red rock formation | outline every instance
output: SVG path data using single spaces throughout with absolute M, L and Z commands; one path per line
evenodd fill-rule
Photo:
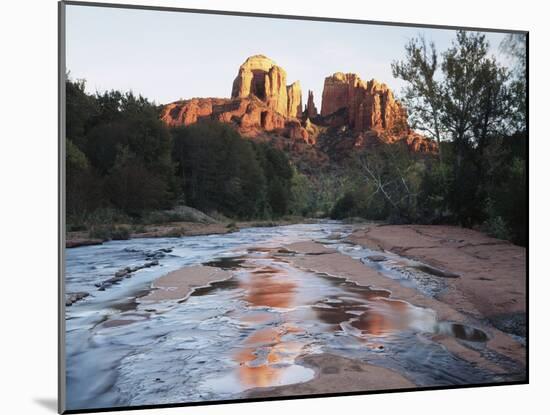
M 225 99 L 215 98 L 194 98 L 190 100 L 181 101 L 169 104 L 164 107 L 161 113 L 161 119 L 169 126 L 189 125 L 202 120 L 210 119 L 226 123 L 232 123 L 242 134 L 254 136 L 264 131 L 268 132 L 279 129 L 285 128 L 286 118 L 280 114 L 274 111 L 256 97 L 252 96 L 248 98 Z
M 406 112 L 387 86 L 374 80 L 365 83 L 355 74 L 336 73 L 325 79 L 322 99 L 321 116 L 317 112 L 312 91 L 308 91 L 308 100 L 303 113 L 301 90 L 299 81 L 286 86 L 286 72 L 270 59 L 262 55 L 250 56 L 240 67 L 238 74 L 233 83 L 231 98 L 194 98 L 165 105 L 161 113 L 161 119 L 169 126 L 188 125 L 208 119 L 231 124 L 243 135 L 283 145 L 282 140 L 287 140 L 289 144 L 286 148 L 307 153 L 316 160 L 320 160 L 328 154 L 335 154 L 343 157 L 355 149 L 368 147 L 381 142 L 404 142 L 411 151 L 433 153 L 437 151 L 436 144 L 409 129 Z
M 428 139 L 424 136 L 420 134 L 416 133 L 409 133 L 404 139 L 410 151 L 418 153 L 425 153 L 438 154 L 438 148 L 437 143 L 433 140 Z
M 336 73 L 325 79 L 322 101 L 321 116 L 326 117 L 340 117 L 339 123 L 346 124 L 357 132 L 369 130 L 374 130 L 391 132 L 396 134 L 408 131 L 407 115 L 400 103 L 396 101 L 392 92 L 386 85 L 373 80 L 366 82 L 362 80 L 355 74 Z
M 262 55 L 255 55 L 246 59 L 246 60 L 239 68 L 238 74 L 233 83 L 231 98 L 235 98 L 248 97 L 251 93 L 264 100 L 266 96 L 266 76 L 275 64 L 272 60 Z
M 197 122 L 202 117 L 209 117 L 213 111 L 213 106 L 218 105 L 224 105 L 230 101 L 226 99 L 207 99 L 195 98 L 190 100 L 172 103 L 165 106 L 164 107 L 161 114 L 161 120 L 163 121 L 169 126 L 189 125 Z
M 238 74 L 233 83 L 232 93 L 231 98 L 246 98 L 253 95 L 266 103 L 268 107 L 282 115 L 288 117 L 297 117 L 301 116 L 301 91 L 299 83 L 295 83 L 289 86 L 286 85 L 286 73 L 284 69 L 276 65 L 275 62 L 263 55 L 255 55 L 250 57 L 240 66 Z
M 288 117 L 296 118 L 300 118 L 302 115 L 302 99 L 301 86 L 298 80 L 287 87 L 287 91 L 288 103 L 287 113 Z
M 308 93 L 308 98 L 307 103 L 305 109 L 305 114 L 310 120 L 316 117 L 317 117 L 318 113 L 317 109 L 315 105 L 314 100 L 313 91 L 309 90 Z
M 302 127 L 300 122 L 296 120 L 292 120 L 287 123 L 287 128 L 286 135 L 290 138 L 296 140 L 303 140 L 307 142 L 309 137 L 308 132 Z

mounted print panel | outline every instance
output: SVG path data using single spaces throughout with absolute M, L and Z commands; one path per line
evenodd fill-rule
M 322 396 L 527 383 L 527 191 L 528 187 L 527 32 L 426 26 L 336 19 L 62 2 L 60 6 L 60 223 L 60 413 Z

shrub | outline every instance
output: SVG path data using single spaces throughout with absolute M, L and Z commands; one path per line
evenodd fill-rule
M 126 240 L 130 238 L 130 229 L 125 226 L 120 226 L 109 225 L 105 226 L 94 226 L 90 229 L 89 233 L 89 237 L 95 239 L 100 239 L 105 241 L 110 240 Z
M 353 216 L 354 211 L 356 210 L 357 204 L 354 194 L 352 192 L 348 192 L 336 202 L 330 214 L 331 219 L 343 219 L 347 217 Z
M 487 216 L 486 220 L 482 226 L 482 230 L 491 236 L 499 239 L 508 240 L 512 239 L 512 233 L 508 225 L 504 219 L 498 214 L 494 203 L 492 199 L 488 198 L 486 201 L 486 205 L 485 209 Z
M 98 225 L 112 225 L 115 223 L 131 223 L 131 218 L 123 212 L 117 209 L 111 208 L 101 208 L 93 211 L 86 216 L 84 220 L 88 227 L 92 227 Z

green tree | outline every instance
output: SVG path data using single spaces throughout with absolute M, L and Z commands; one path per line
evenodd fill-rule
M 107 196 L 112 204 L 116 207 L 133 216 L 138 216 L 147 210 L 162 208 L 168 196 L 168 182 L 163 177 L 151 171 L 141 157 L 138 157 L 130 151 L 127 147 L 122 147 L 118 153 L 115 164 L 106 179 L 105 187 Z
M 489 45 L 484 35 L 476 32 L 457 31 L 456 39 L 451 47 L 443 53 L 442 72 L 443 70 L 442 93 L 443 122 L 445 130 L 456 146 L 456 160 L 459 165 L 464 157 L 467 145 L 480 146 L 480 151 L 485 146 L 487 137 L 492 134 L 502 133 L 510 116 L 510 95 L 506 85 L 509 75 L 507 69 L 496 62 L 495 58 L 489 55 Z
M 512 72 L 513 79 L 511 85 L 511 90 L 515 104 L 514 119 L 515 126 L 518 131 L 525 131 L 527 120 L 526 118 L 527 112 L 527 35 L 526 34 L 513 33 L 506 36 L 500 44 L 500 50 L 506 55 L 513 59 L 514 65 Z
M 174 176 L 174 170 L 171 156 L 172 142 L 170 133 L 164 124 L 158 119 L 158 107 L 141 96 L 136 96 L 130 92 L 109 91 L 102 94 L 89 95 L 85 91 L 85 82 L 66 80 L 67 99 L 67 208 L 72 216 L 82 218 L 89 216 L 96 210 L 102 208 L 118 207 L 135 216 L 142 214 L 141 210 L 157 207 L 168 207 L 179 191 Z M 139 189 L 135 182 L 139 180 L 143 181 L 143 189 Z M 135 194 L 145 197 L 142 201 L 133 199 Z M 123 202 L 121 194 L 129 198 L 128 202 Z M 154 200 L 149 195 L 154 195 Z
M 202 122 L 186 127 L 180 127 L 170 130 L 174 138 L 173 157 L 176 164 L 176 174 L 183 187 L 186 201 L 189 205 L 205 211 L 219 211 L 228 217 L 251 218 L 270 216 L 273 212 L 268 195 L 269 189 L 266 177 L 268 173 L 271 180 L 281 174 L 281 170 L 269 165 L 271 169 L 267 171 L 268 162 L 264 145 L 245 140 L 233 129 L 227 125 L 215 122 Z M 279 155 L 271 155 L 270 158 L 279 159 Z
M 421 188 L 421 217 L 430 220 L 453 220 L 468 226 L 482 222 L 488 213 L 483 207 L 495 180 L 495 169 L 490 166 L 486 154 L 486 148 L 490 147 L 494 150 L 492 143 L 500 137 L 509 136 L 520 129 L 517 113 L 524 113 L 510 71 L 490 55 L 488 41 L 483 33 L 475 32 L 457 31 L 453 44 L 438 57 L 435 47 L 421 38 L 411 40 L 405 47 L 406 56 L 403 61 L 392 63 L 393 75 L 406 81 L 404 99 L 408 106 L 414 126 L 438 140 L 440 167 L 436 168 L 427 160 Z M 511 53 L 522 59 L 521 54 L 525 48 L 515 40 L 505 48 Z
M 441 131 L 440 122 L 442 106 L 441 99 L 441 87 L 436 78 L 437 72 L 439 68 L 437 51 L 433 42 L 427 43 L 424 37 L 412 38 L 405 47 L 405 59 L 401 61 L 394 61 L 391 65 L 393 76 L 406 81 L 403 100 L 410 113 L 409 121 L 412 128 L 418 129 L 428 136 L 436 140 L 439 146 L 441 142 Z
M 71 81 L 69 73 L 66 76 L 66 136 L 76 145 L 81 149 L 83 148 L 83 141 L 89 127 L 92 118 L 97 114 L 98 108 L 94 97 L 88 95 L 85 91 L 85 80 L 79 80 Z

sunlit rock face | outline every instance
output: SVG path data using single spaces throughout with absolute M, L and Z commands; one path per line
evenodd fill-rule
M 268 132 L 285 128 L 286 117 L 270 109 L 260 100 L 253 95 L 248 98 L 225 99 L 221 98 L 196 98 L 172 103 L 165 106 L 161 113 L 161 118 L 168 126 L 175 127 L 183 125 L 187 126 L 203 120 L 213 120 L 234 125 L 240 133 L 250 136 L 255 136 L 263 131 Z
M 287 113 L 288 117 L 297 118 L 302 118 L 302 95 L 301 86 L 298 80 L 287 87 L 288 106 Z
M 274 61 L 262 55 L 255 55 L 246 59 L 244 63 L 239 67 L 238 73 L 233 83 L 231 98 L 196 98 L 176 102 L 166 105 L 161 112 L 161 119 L 169 126 L 189 125 L 207 119 L 233 124 L 240 133 L 249 136 L 254 137 L 266 132 L 275 132 L 292 139 L 300 139 L 307 140 L 308 134 L 301 125 L 299 120 L 302 116 L 302 94 L 300 85 L 298 81 L 286 86 L 287 75 L 284 69 L 276 65 Z
M 234 98 L 246 98 L 253 95 L 266 103 L 267 107 L 286 117 L 300 117 L 302 114 L 302 107 L 301 90 L 299 81 L 287 86 L 287 75 L 284 69 L 276 65 L 274 61 L 263 55 L 255 55 L 248 58 L 240 67 L 237 76 L 234 80 L 231 97 Z
M 385 131 L 394 134 L 406 133 L 409 129 L 406 112 L 399 102 L 395 100 L 393 93 L 386 85 L 373 79 L 367 82 L 360 79 L 358 75 L 351 73 L 346 74 L 339 72 L 325 78 L 321 113 L 323 117 L 332 117 L 334 126 L 346 125 L 358 132 L 370 130 Z
M 302 104 L 302 92 L 300 82 L 296 81 L 287 86 L 287 72 L 271 59 L 263 55 L 255 55 L 247 58 L 239 68 L 232 85 L 231 98 L 195 98 L 179 101 L 165 105 L 161 112 L 161 120 L 171 127 L 186 126 L 205 120 L 214 120 L 232 125 L 239 133 L 245 136 L 270 141 L 277 147 L 297 154 L 300 159 L 306 153 L 311 160 L 343 159 L 362 148 L 368 148 L 382 142 L 389 143 L 402 142 L 412 152 L 437 153 L 437 145 L 409 128 L 406 110 L 396 99 L 388 86 L 375 80 L 363 81 L 357 74 L 337 72 L 325 78 L 320 115 L 315 105 L 313 91 L 309 90 L 305 109 Z

